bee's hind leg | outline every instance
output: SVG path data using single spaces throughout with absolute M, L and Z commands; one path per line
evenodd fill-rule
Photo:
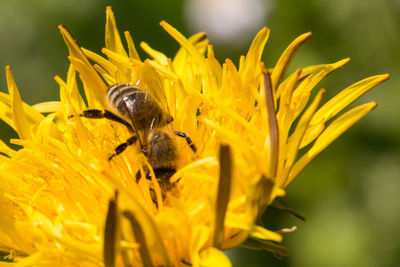
M 191 149 L 192 149 L 195 154 L 197 150 L 197 149 L 195 145 L 191 139 L 186 133 L 178 131 L 174 131 L 174 133 L 176 136 L 184 138 L 187 143 Z
M 138 139 L 139 138 L 135 135 L 128 138 L 126 142 L 119 145 L 115 148 L 115 152 L 108 158 L 109 161 L 114 157 L 118 155 L 127 149 L 128 146 L 135 144 Z
M 93 119 L 103 119 L 103 118 L 122 124 L 127 127 L 129 131 L 133 133 L 134 131 L 130 123 L 112 112 L 108 110 L 88 109 L 89 110 L 84 110 L 82 114 L 79 114 L 80 117 L 88 118 Z M 68 118 L 71 118 L 75 115 L 69 115 Z

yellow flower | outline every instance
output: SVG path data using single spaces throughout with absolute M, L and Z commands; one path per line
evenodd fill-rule
M 361 95 L 388 78 L 387 74 L 367 78 L 348 87 L 324 104 L 320 105 L 325 89 L 320 89 L 315 95 L 311 92 L 323 78 L 350 61 L 346 59 L 330 64 L 311 66 L 299 69 L 284 79 L 289 63 L 302 43 L 310 37 L 312 33 L 305 33 L 294 40 L 271 69 L 267 69 L 260 60 L 264 46 L 269 36 L 269 29 L 263 28 L 254 39 L 246 56 L 241 56 L 238 68 L 228 58 L 222 65 L 215 59 L 213 49 L 202 32 L 187 39 L 165 21 L 159 24 L 182 46 L 172 60 L 143 42 L 140 47 L 153 59 L 140 60 L 129 31 L 124 33 L 129 48 L 125 51 L 110 6 L 107 10 L 105 58 L 79 46 L 63 25 L 59 27 L 69 50 L 70 66 L 66 80 L 55 77 L 60 87 L 60 101 L 40 103 L 31 107 L 22 101 L 10 69 L 6 66 L 6 75 L 9 94 L 0 93 L 0 117 L 18 133 L 19 138 L 10 141 L 22 147 L 16 152 L 0 140 L 0 194 L 1 211 L 0 226 L 0 250 L 10 253 L 9 257 L 23 266 L 64 266 L 71 265 L 88 266 L 140 264 L 147 266 L 230 266 L 230 262 L 221 251 L 241 245 L 271 251 L 280 256 L 288 254 L 289 250 L 280 245 L 283 231 L 270 231 L 254 223 L 275 198 L 285 196 L 285 189 L 316 156 L 340 135 L 377 105 L 372 101 L 339 114 Z M 130 146 L 125 151 L 109 160 L 116 147 L 133 135 L 124 125 L 104 119 L 90 119 L 78 115 L 89 109 L 108 109 L 105 98 L 108 86 L 121 83 L 132 84 L 147 92 L 165 112 L 169 112 L 175 120 L 164 128 L 187 133 L 197 148 L 195 154 L 183 138 L 177 138 L 173 143 L 179 153 L 176 164 L 177 170 L 169 179 L 170 190 L 160 185 L 138 144 Z M 147 179 L 137 179 L 138 171 L 143 178 L 147 169 L 152 175 Z M 145 140 L 145 133 L 140 131 L 139 140 Z

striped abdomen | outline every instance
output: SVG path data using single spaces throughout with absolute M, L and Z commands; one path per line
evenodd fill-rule
M 145 91 L 129 84 L 115 84 L 108 88 L 107 95 L 107 101 L 109 106 L 117 113 L 133 123 L 138 130 L 146 130 L 163 126 L 171 122 L 172 118 L 162 110 L 154 98 Z

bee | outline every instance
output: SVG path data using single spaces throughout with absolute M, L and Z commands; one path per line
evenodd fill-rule
M 110 161 L 116 156 L 120 154 L 126 150 L 128 146 L 133 145 L 139 142 L 142 153 L 146 156 L 149 164 L 152 168 L 158 182 L 162 190 L 162 195 L 164 200 L 166 192 L 171 190 L 174 186 L 169 182 L 169 178 L 177 171 L 179 155 L 175 138 L 179 137 L 184 139 L 192 151 L 196 153 L 197 149 L 195 145 L 187 134 L 183 132 L 171 130 L 165 127 L 173 122 L 173 118 L 158 100 L 146 91 L 127 83 L 120 83 L 112 85 L 108 88 L 106 96 L 107 103 L 110 110 L 102 110 L 92 109 L 86 110 L 79 116 L 87 118 L 96 119 L 105 118 L 125 125 L 132 134 L 125 142 L 117 146 L 114 152 L 108 159 Z M 151 179 L 151 173 L 146 166 L 143 167 L 147 179 Z M 141 177 L 139 170 L 136 176 L 137 183 Z M 155 195 L 153 190 L 152 195 L 153 200 L 155 203 Z

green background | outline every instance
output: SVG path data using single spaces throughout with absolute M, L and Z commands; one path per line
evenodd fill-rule
M 327 89 L 327 99 L 358 80 L 377 74 L 390 73 L 392 78 L 359 99 L 358 104 L 374 100 L 378 102 L 378 107 L 335 142 L 310 165 L 287 190 L 287 197 L 281 201 L 306 216 L 308 221 L 302 222 L 285 213 L 278 212 L 272 208 L 267 211 L 263 218 L 265 224 L 273 229 L 298 225 L 298 230 L 286 237 L 283 244 L 293 249 L 292 255 L 281 260 L 275 259 L 269 252 L 253 251 L 238 248 L 227 253 L 235 266 L 397 266 L 400 259 L 400 152 L 399 146 L 400 134 L 400 82 L 399 78 L 400 0 L 354 0 L 318 1 L 283 0 L 279 1 L 267 1 L 271 9 L 263 24 L 272 30 L 263 57 L 268 67 L 272 67 L 285 47 L 297 36 L 311 30 L 314 35 L 301 49 L 294 60 L 292 71 L 296 67 L 333 62 L 346 57 L 351 57 L 351 62 L 325 79 L 318 87 Z M 57 74 L 65 79 L 68 66 L 67 51 L 56 25 L 65 24 L 82 46 L 99 53 L 104 41 L 105 5 L 112 5 L 120 31 L 130 30 L 137 44 L 143 40 L 172 57 L 179 46 L 161 28 L 158 23 L 164 19 L 188 36 L 193 28 L 183 17 L 183 1 L 152 0 L 148 1 L 49 0 L 13 1 L 0 0 L 0 64 L 3 69 L 10 64 L 23 100 L 31 104 L 58 99 L 58 87 L 53 78 Z M 250 41 L 240 47 L 218 45 L 214 48 L 220 61 L 229 56 L 236 63 L 240 54 L 246 53 Z M 17 135 L 1 121 L 0 126 L 0 138 L 5 141 Z M 0 90 L 7 91 L 4 72 L 0 77 Z M 257 30 L 247 33 L 248 37 L 253 37 Z

